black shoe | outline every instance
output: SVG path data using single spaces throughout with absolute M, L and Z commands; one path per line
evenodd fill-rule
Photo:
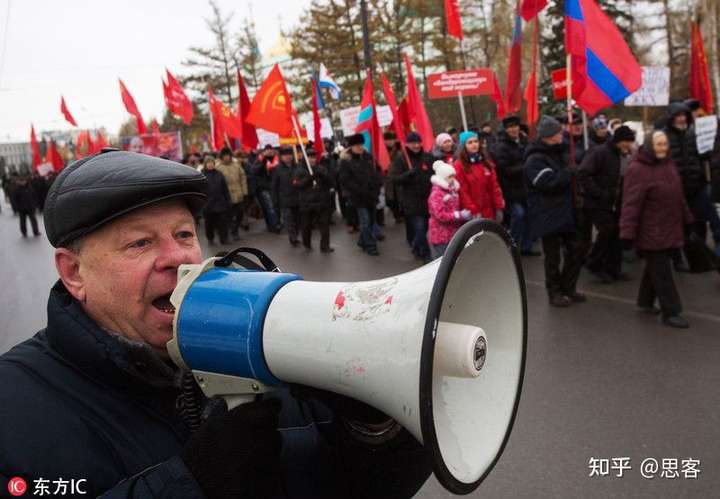
M 331 253 L 335 251 L 336 250 L 332 247 L 329 247 L 325 248 L 321 248 L 321 252 L 324 253 Z
M 303 244 L 305 251 L 305 252 L 309 252 L 313 251 L 313 250 L 312 246 L 304 245 Z
M 239 234 L 236 233 L 232 235 L 233 242 L 234 241 L 239 241 L 241 239 L 239 235 Z
M 601 284 L 612 284 L 614 281 L 613 277 L 604 271 L 594 272 L 590 271 L 595 277 L 597 282 Z
M 676 328 L 685 329 L 689 328 L 689 324 L 687 320 L 682 317 L 678 315 L 671 316 L 667 316 L 663 317 L 662 321 L 665 325 Z
M 379 250 L 378 252 L 377 248 L 369 248 L 371 249 L 366 249 L 365 252 L 369 255 L 374 256 L 378 256 L 379 254 Z
M 380 234 L 375 238 L 379 241 L 384 241 L 386 238 L 386 236 L 382 234 Z
M 639 307 L 639 311 L 646 314 L 651 315 L 658 315 L 661 313 L 661 309 L 657 307 L 653 306 L 649 306 L 651 307 Z
M 581 293 L 577 292 L 573 292 L 565 295 L 572 303 L 583 303 L 587 301 L 587 299 L 585 295 Z
M 250 227 L 248 224 L 245 224 L 241 226 L 244 231 L 249 231 Z
M 537 257 L 542 256 L 542 253 L 538 251 L 530 250 L 526 251 L 522 251 L 521 254 L 522 256 L 533 257 Z
M 25 238 L 27 238 L 27 234 L 23 233 L 22 232 L 22 237 Z
M 553 295 L 549 297 L 549 305 L 563 308 L 571 306 L 571 302 L 569 298 L 565 296 L 561 295 Z

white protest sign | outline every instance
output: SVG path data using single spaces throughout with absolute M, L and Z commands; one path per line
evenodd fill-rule
M 360 106 L 355 106 L 350 108 L 344 109 L 339 112 L 342 130 L 345 136 L 354 134 L 358 122 L 358 118 L 360 111 Z M 389 125 L 392 121 L 392 114 L 388 105 L 383 106 L 377 106 L 378 120 L 379 126 L 384 127 Z
M 257 128 L 256 130 L 258 139 L 259 147 L 262 148 L 266 145 L 270 145 L 277 148 L 280 144 L 279 135 L 277 134 L 263 129 Z
M 669 104 L 670 84 L 670 71 L 669 67 L 656 67 L 642 66 L 642 86 L 635 92 L 626 98 L 624 102 L 626 106 L 665 106 Z
M 306 129 L 309 139 L 313 141 L 314 133 L 314 126 L 312 112 L 308 112 L 300 115 L 299 118 L 301 125 Z M 330 120 L 326 117 L 321 117 L 321 136 L 324 138 L 333 138 L 333 132 Z
M 703 154 L 712 150 L 713 150 L 718 126 L 717 115 L 710 115 L 708 116 L 700 117 L 695 119 L 695 129 L 698 153 Z

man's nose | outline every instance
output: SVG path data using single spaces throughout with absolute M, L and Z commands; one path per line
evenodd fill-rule
M 161 271 L 176 271 L 180 264 L 194 263 L 198 263 L 200 251 L 197 245 L 184 244 L 174 238 L 167 238 L 162 241 L 159 254 L 156 260 L 156 270 Z

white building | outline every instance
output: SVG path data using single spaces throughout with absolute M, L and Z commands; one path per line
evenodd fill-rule
M 29 170 L 32 163 L 32 156 L 31 147 L 29 142 L 21 143 L 0 143 L 0 174 L 7 172 L 14 171 Z

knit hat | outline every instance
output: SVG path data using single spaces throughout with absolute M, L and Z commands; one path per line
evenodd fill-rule
M 593 128 L 597 129 L 606 128 L 607 128 L 608 124 L 608 119 L 606 115 L 604 114 L 599 114 L 593 119 L 592 124 Z
M 452 137 L 447 133 L 441 133 L 437 135 L 435 142 L 436 145 L 439 149 L 442 145 L 442 144 L 448 140 L 452 141 Z
M 470 131 L 465 131 L 460 134 L 459 139 L 459 144 L 461 148 L 465 148 L 465 142 L 471 138 L 478 138 L 478 134 L 476 132 Z
M 555 119 L 546 115 L 540 117 L 537 127 L 537 135 L 539 139 L 548 138 L 554 136 L 562 131 L 562 127 L 560 123 Z
M 406 143 L 420 143 L 422 142 L 422 138 L 418 133 L 413 131 L 413 132 L 408 133 L 406 137 Z
M 625 125 L 622 125 L 615 130 L 612 138 L 612 142 L 616 144 L 622 141 L 628 141 L 635 142 L 635 132 L 629 127 Z
M 433 163 L 433 169 L 438 177 L 439 177 L 446 181 L 451 176 L 457 174 L 453 166 L 449 164 L 439 160 L 438 160 Z
M 364 144 L 365 140 L 363 134 L 359 133 L 345 137 L 349 146 L 357 145 L 361 145 Z
M 513 116 L 508 116 L 503 119 L 502 121 L 502 125 L 504 129 L 506 129 L 515 126 L 520 126 L 521 122 L 519 117 L 517 116 L 511 115 Z

